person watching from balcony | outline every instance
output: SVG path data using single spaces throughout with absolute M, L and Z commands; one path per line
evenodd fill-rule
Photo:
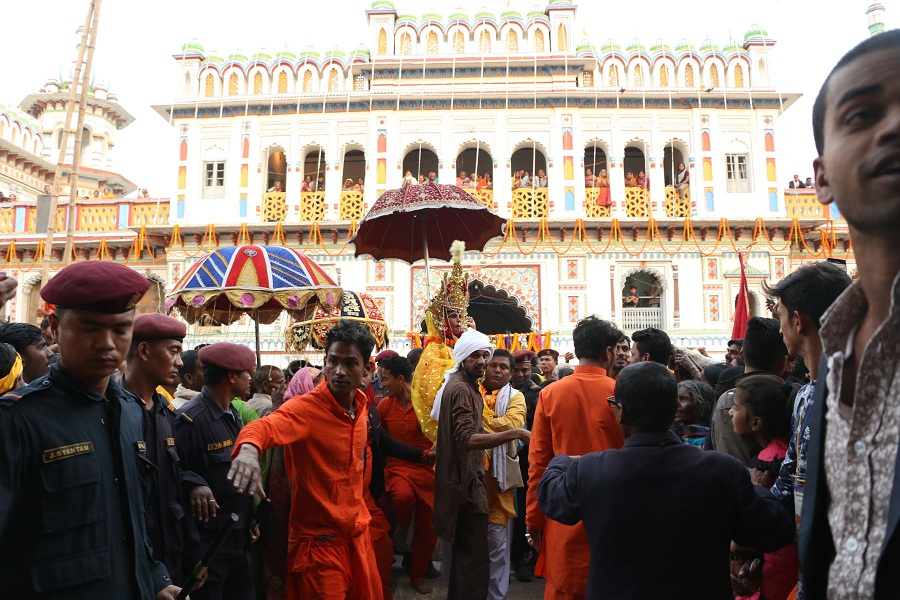
M 813 181 L 811 177 L 807 177 L 809 178 L 806 178 L 806 187 L 809 188 L 813 188 L 814 186 Z
M 426 179 L 424 174 L 420 174 L 417 179 L 417 184 L 419 185 L 423 185 L 426 183 Z
M 100 194 L 99 190 L 94 190 L 92 194 L 92 197 L 96 199 L 100 198 Z
M 522 171 L 516 171 L 513 176 L 511 185 L 513 190 L 517 189 L 521 187 L 521 183 Z
M 520 187 L 524 188 L 528 188 L 532 187 L 532 179 L 529 172 L 525 171 L 522 176 L 520 182 Z
M 438 183 L 438 179 L 437 175 L 435 171 L 431 171 L 428 175 L 428 181 L 431 183 Z
M 637 287 L 632 285 L 629 289 L 629 293 L 626 297 L 623 304 L 624 308 L 634 308 L 638 307 L 640 300 L 637 294 Z
M 690 179 L 690 174 L 684 163 L 679 163 L 679 167 L 675 177 L 675 187 L 678 193 L 682 197 L 684 197 L 686 191 L 689 187 Z
M 460 171 L 458 174 L 456 184 L 459 187 L 464 187 L 468 179 L 466 171 Z
M 352 178 L 347 178 L 344 183 L 342 190 L 343 192 L 352 191 L 353 189 L 353 182 Z
M 548 178 L 544 170 L 540 169 L 538 172 L 536 180 L 537 187 L 544 188 L 548 187 Z
M 325 178 L 324 173 L 320 173 L 318 176 L 315 189 L 314 191 L 324 191 L 325 189 Z
M 649 191 L 650 187 L 650 181 L 648 176 L 646 176 L 644 171 L 640 171 L 638 175 L 637 182 L 637 187 L 641 188 L 645 190 Z
M 485 173 L 484 179 L 485 181 L 485 189 L 492 190 L 493 188 L 493 184 L 492 175 L 489 173 Z
M 592 188 L 596 187 L 596 183 L 597 177 L 589 167 L 585 171 L 585 188 Z
M 794 174 L 792 181 L 789 182 L 789 189 L 802 189 L 807 187 L 807 184 L 800 180 L 799 174 Z
M 8 198 L 10 202 L 16 202 L 17 200 L 17 194 L 13 193 L 10 193 L 9 198 Z
M 354 190 L 357 190 L 361 192 L 364 192 L 364 179 L 363 177 L 359 177 L 357 181 L 357 183 L 354 187 Z
M 266 190 L 270 193 L 280 193 L 284 191 L 284 187 L 280 181 L 275 181 L 273 186 Z
M 105 187 L 103 191 L 103 199 L 114 199 L 115 197 L 114 193 L 111 191 L 109 187 Z
M 633 172 L 631 171 L 627 171 L 625 177 L 625 187 L 637 187 L 638 184 Z
M 307 174 L 304 179 L 301 185 L 301 192 L 308 192 L 312 191 L 313 183 L 311 175 Z
M 406 187 L 410 185 L 416 185 L 416 180 L 411 171 L 408 170 L 405 175 L 401 187 Z

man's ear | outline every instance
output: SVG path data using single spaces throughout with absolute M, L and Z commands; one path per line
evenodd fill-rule
M 801 313 L 795 310 L 793 314 L 793 319 L 795 328 L 798 335 L 804 336 L 816 331 L 817 329 L 808 315 Z
M 150 353 L 151 349 L 150 344 L 146 341 L 139 342 L 135 355 L 146 361 L 150 361 Z
M 814 176 L 814 182 L 817 198 L 819 202 L 825 205 L 832 203 L 834 199 L 832 191 L 828 182 L 828 178 L 823 158 L 820 156 L 813 160 Z
M 629 411 L 625 408 L 620 405 L 616 411 L 616 420 L 618 424 L 622 425 L 626 425 L 630 426 L 632 421 Z

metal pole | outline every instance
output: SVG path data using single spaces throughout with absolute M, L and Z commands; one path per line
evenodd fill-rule
M 60 146 L 51 194 L 51 198 L 49 210 L 50 214 L 42 259 L 42 271 L 41 286 L 45 285 L 49 277 L 50 257 L 52 253 L 53 238 L 56 231 L 56 214 L 58 205 L 59 187 L 65 160 L 66 151 L 75 105 L 78 83 L 81 77 L 82 68 L 86 49 L 88 32 L 93 18 L 95 0 L 90 0 L 89 7 L 82 33 L 82 40 L 79 48 L 69 92 L 69 96 L 66 107 L 66 116 L 65 125 L 61 133 Z
M 89 42 L 87 46 L 84 70 L 82 78 L 81 93 L 79 102 L 75 144 L 73 151 L 72 171 L 70 175 L 70 195 L 67 222 L 67 234 L 65 248 L 65 253 L 63 259 L 64 265 L 70 264 L 74 250 L 74 235 L 78 195 L 77 188 L 81 164 L 82 142 L 82 130 L 84 123 L 85 111 L 94 51 L 96 44 L 96 39 L 99 20 L 99 11 L 102 0 L 93 0 L 93 18 L 89 35 Z M 73 189 L 77 193 L 72 193 Z
M 256 355 L 256 359 L 257 369 L 259 369 L 261 365 L 261 358 L 260 335 L 260 328 L 259 323 L 258 308 L 254 309 L 252 318 L 253 318 L 255 329 Z

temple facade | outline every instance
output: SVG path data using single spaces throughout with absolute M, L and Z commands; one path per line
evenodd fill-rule
M 173 55 L 179 74 L 172 101 L 154 108 L 178 134 L 178 168 L 155 186 L 170 188 L 150 220 L 127 223 L 131 244 L 118 243 L 111 256 L 158 275 L 168 291 L 202 253 L 229 244 L 288 244 L 308 254 L 345 288 L 373 296 L 391 326 L 391 346 L 402 352 L 415 342 L 430 294 L 449 264 L 433 260 L 430 286 L 422 264 L 356 259 L 350 237 L 381 193 L 424 178 L 459 185 L 508 221 L 505 235 L 465 254 L 474 317 L 487 333 L 549 332 L 554 348 L 569 349 L 574 323 L 592 313 L 614 321 L 627 332 L 650 326 L 665 328 L 676 343 L 721 351 L 730 335 L 740 276 L 738 253 L 745 256 L 752 314 L 766 315 L 763 283 L 778 280 L 802 264 L 831 256 L 847 259 L 852 274 L 856 264 L 840 215 L 817 203 L 813 189 L 783 189 L 791 174 L 778 171 L 779 117 L 800 95 L 777 85 L 771 62 L 778 46 L 760 26 L 750 24 L 743 39 L 628 41 L 584 39 L 575 4 L 554 0 L 525 14 L 510 7 L 499 13 L 410 15 L 389 1 L 377 0 L 358 18 L 368 20 L 368 38 L 341 51 L 218 53 L 192 40 Z M 194 342 L 211 341 L 226 336 L 252 344 L 252 328 L 246 319 L 230 328 L 208 325 L 191 329 Z M 263 351 L 281 355 L 286 320 L 263 329 Z M 42 126 L 41 150 L 53 148 L 54 128 Z M 99 248 L 86 242 L 86 256 L 100 255 Z

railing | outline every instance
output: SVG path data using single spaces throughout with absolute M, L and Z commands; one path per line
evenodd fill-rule
M 477 191 L 471 188 L 465 188 L 467 192 L 477 199 L 488 208 L 492 210 L 494 209 L 493 194 L 493 189 L 484 189 Z
M 814 190 L 809 191 L 803 190 L 789 189 L 784 191 L 784 197 L 786 216 L 790 218 L 798 218 L 802 219 L 815 218 L 830 218 L 830 212 L 829 207 L 818 202 L 816 194 Z
M 512 191 L 512 218 L 532 218 L 537 219 L 549 217 L 549 203 L 548 188 L 521 188 Z
M 665 187 L 666 196 L 665 209 L 667 217 L 686 218 L 691 216 L 692 212 L 690 197 L 690 189 L 686 188 L 684 194 L 679 194 L 677 190 L 673 187 Z
M 634 331 L 644 329 L 650 327 L 662 329 L 662 309 L 658 307 L 650 308 L 623 308 L 622 328 L 626 331 Z
M 283 192 L 269 192 L 264 195 L 263 201 L 262 220 L 265 222 L 281 222 L 285 220 L 287 216 L 287 209 L 286 194 Z
M 646 218 L 651 216 L 650 205 L 649 192 L 643 188 L 627 187 L 626 191 L 625 208 L 627 217 L 641 217 Z
M 341 191 L 339 210 L 339 220 L 360 221 L 363 217 L 365 213 L 364 209 L 363 192 L 359 191 Z
M 75 221 L 75 230 L 80 232 L 101 233 L 124 230 L 134 226 L 149 225 L 168 225 L 170 210 L 170 200 L 166 198 L 122 198 L 113 200 L 94 199 L 76 202 Z M 25 234 L 44 233 L 36 231 L 37 219 L 37 207 L 34 201 L 19 201 L 14 205 L 0 207 L 0 234 Z M 68 198 L 60 198 L 56 216 L 56 231 L 63 234 L 67 228 L 66 216 L 69 208 Z
M 312 192 L 301 192 L 301 198 L 299 220 L 303 222 L 312 222 L 325 220 L 325 191 L 314 191 Z
M 607 218 L 611 216 L 611 205 L 603 206 L 598 204 L 601 193 L 601 189 L 607 190 L 606 194 L 607 198 L 609 194 L 609 187 L 605 188 L 589 188 L 585 190 L 585 205 L 584 203 L 585 213 L 587 218 Z

